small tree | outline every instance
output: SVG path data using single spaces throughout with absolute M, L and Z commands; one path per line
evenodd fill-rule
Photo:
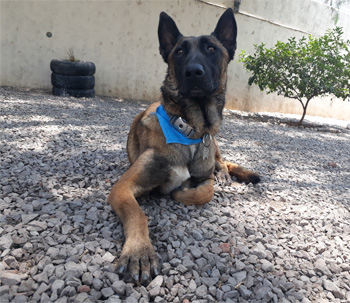
M 249 78 L 248 84 L 257 84 L 262 91 L 267 90 L 267 93 L 275 92 L 279 95 L 290 98 L 297 99 L 301 104 L 303 109 L 303 113 L 298 125 L 301 125 L 306 113 L 307 107 L 311 99 L 317 96 L 323 96 L 328 94 L 333 95 L 344 100 L 350 97 L 350 41 L 343 41 L 341 37 L 343 33 L 341 27 L 337 27 L 333 30 L 328 30 L 324 36 L 317 38 L 310 35 L 308 40 L 304 37 L 297 41 L 295 37 L 289 39 L 287 43 L 279 42 L 271 49 L 266 49 L 264 44 L 259 45 L 255 45 L 255 51 L 254 55 L 247 55 L 244 50 L 240 55 L 240 60 L 244 65 L 247 70 L 252 72 L 253 76 Z

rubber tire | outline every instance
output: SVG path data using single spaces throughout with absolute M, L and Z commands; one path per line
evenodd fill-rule
M 50 67 L 52 72 L 59 74 L 66 75 L 87 76 L 91 76 L 95 74 L 96 68 L 94 63 L 90 62 L 74 62 L 62 60 L 53 59 L 50 63 Z
M 95 91 L 94 89 L 84 90 L 76 90 L 68 89 L 53 87 L 52 91 L 53 95 L 58 96 L 63 96 L 65 97 L 70 96 L 78 98 L 84 97 L 87 98 L 91 98 L 95 97 Z
M 93 89 L 95 85 L 95 77 L 93 76 L 80 76 L 64 75 L 53 73 L 51 75 L 51 82 L 54 87 L 67 89 L 80 90 L 86 90 Z

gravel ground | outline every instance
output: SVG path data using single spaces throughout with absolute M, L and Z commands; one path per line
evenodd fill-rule
M 120 221 L 105 200 L 113 184 L 129 166 L 125 149 L 128 130 L 133 117 L 148 105 L 144 102 L 125 101 L 109 98 L 80 99 L 55 97 L 44 91 L 7 88 L 0 88 L 0 298 L 0 302 L 127 302 L 182 302 L 350 302 L 350 227 L 349 223 L 350 197 L 350 133 L 345 127 L 297 128 L 277 123 L 276 117 L 259 121 L 259 116 L 227 111 L 218 139 L 224 158 L 239 163 L 261 174 L 262 182 L 256 186 L 239 184 L 233 181 L 230 186 L 215 185 L 216 191 L 213 201 L 202 207 L 186 207 L 174 201 L 168 196 L 163 197 L 154 193 L 140 199 L 140 203 L 149 220 L 151 239 L 162 262 L 161 273 L 146 287 L 125 283 L 113 272 L 124 240 Z

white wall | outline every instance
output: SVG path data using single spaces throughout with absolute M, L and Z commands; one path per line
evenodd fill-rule
M 96 77 L 96 94 L 134 99 L 155 100 L 159 99 L 159 89 L 166 71 L 166 66 L 158 52 L 157 29 L 159 13 L 164 10 L 174 18 L 181 32 L 186 35 L 210 34 L 224 9 L 194 0 L 169 1 L 163 0 L 153 1 L 147 0 L 111 1 L 97 0 L 73 1 L 53 0 L 40 1 L 22 0 L 1 0 L 1 38 L 0 85 L 40 88 L 51 88 L 49 60 L 65 58 L 68 49 L 72 47 L 78 59 L 95 62 L 97 68 Z M 273 46 L 277 40 L 285 41 L 292 36 L 302 37 L 303 33 L 241 14 L 236 14 L 238 26 L 238 50 L 235 60 L 230 64 L 227 103 L 229 108 L 251 111 L 274 111 L 290 113 L 301 113 L 301 107 L 298 102 L 260 92 L 256 87 L 247 85 L 249 75 L 238 61 L 238 55 L 241 49 L 253 53 L 253 45 L 263 42 L 268 46 Z M 350 17 L 347 11 L 335 10 L 318 0 L 243 0 L 239 10 L 275 22 L 318 35 L 322 35 L 326 29 L 338 25 L 343 27 L 346 34 L 346 39 L 350 39 Z M 340 119 L 350 120 L 350 102 L 338 100 L 323 99 L 311 101 L 308 114 L 327 116 Z M 210 0 L 233 8 L 233 0 L 220 1 Z M 53 33 L 51 39 L 46 36 L 47 32 Z

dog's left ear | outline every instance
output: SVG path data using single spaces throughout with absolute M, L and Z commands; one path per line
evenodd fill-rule
M 216 37 L 223 45 L 227 50 L 229 54 L 229 59 L 232 60 L 236 49 L 237 27 L 232 8 L 228 8 L 223 14 L 220 18 L 212 35 Z
M 182 35 L 178 29 L 174 20 L 168 15 L 164 12 L 161 12 L 159 21 L 158 30 L 159 47 L 160 53 L 162 56 L 165 62 L 167 62 L 169 54 L 174 47 L 177 42 L 182 36 Z

